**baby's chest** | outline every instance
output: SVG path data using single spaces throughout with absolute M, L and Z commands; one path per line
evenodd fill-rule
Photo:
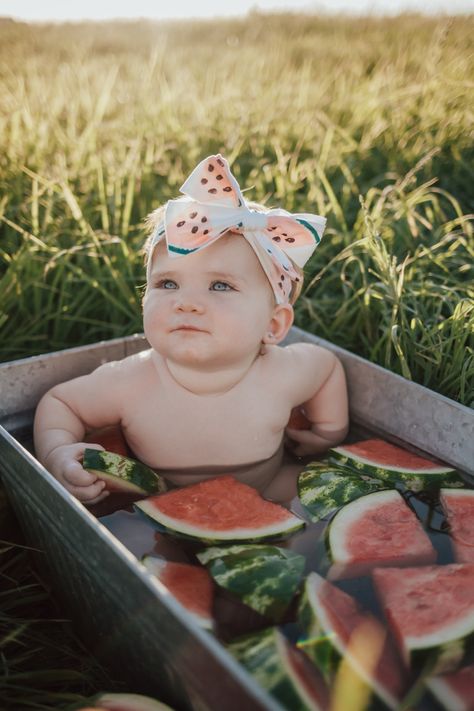
M 221 450 L 243 461 L 251 461 L 271 455 L 276 447 L 289 416 L 289 409 L 277 396 L 254 390 L 214 396 L 199 397 L 192 394 L 180 393 L 171 396 L 165 392 L 153 392 L 143 393 L 143 401 L 130 403 L 124 425 L 131 446 L 149 461 L 154 461 L 158 453 L 167 460 L 172 453 L 182 452 L 185 459 L 185 449 L 204 452 L 215 451 L 217 455 Z M 247 447 L 249 451 L 249 457 L 242 453 Z

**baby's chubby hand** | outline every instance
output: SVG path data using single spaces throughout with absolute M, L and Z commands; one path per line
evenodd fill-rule
M 105 482 L 83 468 L 81 464 L 85 448 L 91 448 L 101 450 L 105 449 L 100 445 L 91 443 L 77 442 L 77 443 L 58 446 L 48 455 L 45 466 L 64 487 L 80 501 L 87 505 L 96 504 L 108 496 L 109 492 L 104 491 Z

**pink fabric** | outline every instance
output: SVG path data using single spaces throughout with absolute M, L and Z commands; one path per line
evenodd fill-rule
M 166 206 L 164 220 L 157 228 L 152 240 L 152 247 L 165 237 L 169 255 L 179 257 L 206 247 L 228 231 L 242 234 L 254 250 L 272 286 L 278 304 L 288 301 L 292 290 L 292 283 L 301 279 L 293 264 L 303 268 L 322 238 L 326 222 L 325 218 L 318 215 L 302 213 L 293 214 L 281 209 L 274 209 L 264 213 L 249 209 L 246 204 L 237 181 L 232 174 L 225 158 L 218 154 L 206 158 L 196 167 L 180 189 L 185 196 L 169 201 Z

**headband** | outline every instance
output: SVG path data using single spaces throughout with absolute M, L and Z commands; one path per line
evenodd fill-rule
M 294 264 L 302 269 L 320 242 L 327 220 L 319 215 L 302 213 L 292 214 L 282 209 L 273 209 L 266 212 L 255 211 L 247 207 L 239 186 L 225 158 L 218 154 L 206 158 L 197 165 L 180 189 L 185 196 L 170 201 L 166 204 L 164 218 L 157 227 L 151 239 L 150 250 L 165 237 L 169 256 L 179 257 L 195 252 L 208 246 L 225 233 L 231 231 L 241 234 L 252 247 L 273 289 L 277 303 L 283 303 L 288 301 L 295 285 L 302 279 Z

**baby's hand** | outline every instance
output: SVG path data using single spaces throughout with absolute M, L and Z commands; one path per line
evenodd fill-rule
M 79 442 L 72 444 L 59 446 L 49 454 L 45 463 L 47 468 L 64 487 L 80 501 L 87 505 L 96 504 L 108 496 L 109 492 L 104 491 L 105 483 L 82 467 L 81 463 L 85 448 L 105 449 L 100 445 L 89 443 Z
M 319 455 L 342 441 L 346 435 L 348 430 L 347 426 L 342 428 L 318 426 L 313 424 L 311 429 L 300 429 L 288 427 L 285 429 L 286 441 L 287 447 L 297 456 L 302 457 L 312 455 Z

